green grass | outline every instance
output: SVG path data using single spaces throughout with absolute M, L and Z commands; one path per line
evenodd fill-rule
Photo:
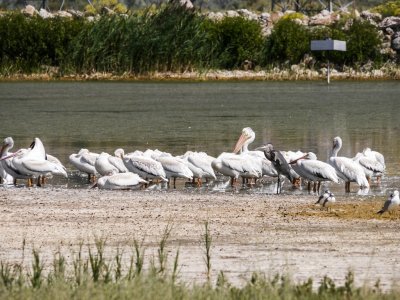
M 23 243 L 23 255 L 21 263 L 13 264 L 4 261 L 0 261 L 0 299 L 396 299 L 400 298 L 400 293 L 395 291 L 382 292 L 379 286 L 379 280 L 373 287 L 357 287 L 354 283 L 354 276 L 352 272 L 348 272 L 343 285 L 338 285 L 328 277 L 324 277 L 316 286 L 311 278 L 301 283 L 294 283 L 289 276 L 277 275 L 268 277 L 260 273 L 253 273 L 250 279 L 238 288 L 229 282 L 221 270 L 215 282 L 211 282 L 211 255 L 212 241 L 208 222 L 205 222 L 205 233 L 200 237 L 206 255 L 205 260 L 207 271 L 204 284 L 192 284 L 179 280 L 179 249 L 176 253 L 171 271 L 168 267 L 168 241 L 172 227 L 168 225 L 165 229 L 158 247 L 157 256 L 150 261 L 150 266 L 145 272 L 143 268 L 144 258 L 144 251 L 143 242 L 134 241 L 130 258 L 130 264 L 125 272 L 122 264 L 124 253 L 118 247 L 114 256 L 107 256 L 107 240 L 103 238 L 95 238 L 94 245 L 88 244 L 85 252 L 84 244 L 80 242 L 78 251 L 71 253 L 72 262 L 68 264 L 65 256 L 59 251 L 55 254 L 50 265 L 46 267 L 37 249 L 32 251 L 32 262 L 30 267 L 24 268 L 23 264 L 25 253 L 25 243 Z

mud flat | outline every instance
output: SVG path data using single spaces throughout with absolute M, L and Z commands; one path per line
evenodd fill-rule
M 106 238 L 108 255 L 112 256 L 118 247 L 124 251 L 126 265 L 132 250 L 131 244 L 134 239 L 142 241 L 147 262 L 154 257 L 166 226 L 173 226 L 167 246 L 169 253 L 169 263 L 172 264 L 175 253 L 179 248 L 180 279 L 190 282 L 201 282 L 205 280 L 204 246 L 201 241 L 205 230 L 204 222 L 208 220 L 212 238 L 211 262 L 213 281 L 219 271 L 223 271 L 231 282 L 239 285 L 256 270 L 271 276 L 280 273 L 290 274 L 295 281 L 303 281 L 312 276 L 316 284 L 325 275 L 341 283 L 350 269 L 354 272 L 357 284 L 374 285 L 379 278 L 382 289 L 392 289 L 399 278 L 400 262 L 399 255 L 400 234 L 397 213 L 391 216 L 375 217 L 376 208 L 382 205 L 382 198 L 362 199 L 355 195 L 344 199 L 336 199 L 339 203 L 332 212 L 325 212 L 314 206 L 316 195 L 253 195 L 245 193 L 210 193 L 175 191 L 108 191 L 56 188 L 43 188 L 0 188 L 0 260 L 18 263 L 22 261 L 29 267 L 32 247 L 38 248 L 46 266 L 50 266 L 55 253 L 61 250 L 70 260 L 82 240 L 85 245 L 93 242 L 95 236 Z M 361 204 L 371 210 L 371 217 L 341 217 L 341 212 L 358 208 Z M 24 239 L 26 243 L 23 256 L 22 246 Z

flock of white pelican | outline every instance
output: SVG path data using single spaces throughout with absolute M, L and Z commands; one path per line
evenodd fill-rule
M 383 155 L 367 147 L 352 158 L 337 156 L 342 146 L 341 137 L 334 137 L 332 146 L 331 154 L 327 162 L 320 161 L 313 152 L 306 153 L 299 151 L 279 151 L 270 143 L 259 147 L 254 150 L 249 150 L 249 146 L 255 139 L 255 132 L 249 127 L 245 127 L 242 132 L 232 152 L 223 152 L 217 157 L 210 156 L 204 152 L 195 152 L 189 151 L 182 155 L 177 156 L 157 150 L 136 151 L 127 153 L 122 149 L 117 149 L 112 155 L 105 152 L 95 154 L 87 149 L 81 149 L 78 153 L 69 155 L 69 162 L 80 172 L 88 174 L 88 180 L 94 183 L 93 186 L 102 189 L 132 189 L 154 183 L 164 183 L 168 186 L 172 184 L 176 188 L 176 178 L 182 178 L 201 187 L 204 181 L 211 182 L 221 176 L 230 177 L 230 186 L 237 186 L 243 184 L 252 186 L 260 179 L 265 176 L 277 178 L 277 186 L 276 193 L 280 193 L 282 188 L 282 180 L 288 179 L 295 188 L 305 183 L 309 191 L 319 194 L 321 183 L 328 181 L 338 184 L 345 182 L 345 192 L 350 192 L 350 182 L 356 182 L 361 190 L 369 188 L 371 179 L 375 177 L 378 182 L 385 171 L 385 164 Z M 35 138 L 29 148 L 10 152 L 15 143 L 11 137 L 6 137 L 3 142 L 0 152 L 0 176 L 3 184 L 16 184 L 16 180 L 23 179 L 28 181 L 28 185 L 32 187 L 33 179 L 37 180 L 37 186 L 44 185 L 44 179 L 50 175 L 60 175 L 68 178 L 67 170 L 57 158 L 46 153 L 44 145 L 39 138 Z

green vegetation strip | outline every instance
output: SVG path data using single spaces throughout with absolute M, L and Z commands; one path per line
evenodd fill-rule
M 168 271 L 167 265 L 168 253 L 166 249 L 167 243 L 172 227 L 167 225 L 158 246 L 157 257 L 151 260 L 148 269 L 144 270 L 144 256 L 145 250 L 142 242 L 134 240 L 128 268 L 124 271 L 123 262 L 123 252 L 118 248 L 113 258 L 106 258 L 106 239 L 96 238 L 94 246 L 88 245 L 86 250 L 81 242 L 78 251 L 72 253 L 72 268 L 66 263 L 66 257 L 59 253 L 55 254 L 49 271 L 45 271 L 45 266 L 37 250 L 32 250 L 32 258 L 31 267 L 26 270 L 23 266 L 25 247 L 25 240 L 22 247 L 22 263 L 12 264 L 4 261 L 0 261 L 0 299 L 7 299 L 398 299 L 400 294 L 396 291 L 383 292 L 380 288 L 378 280 L 373 287 L 356 287 L 354 283 L 354 276 L 351 271 L 347 274 L 343 285 L 337 285 L 330 277 L 325 277 L 318 283 L 316 289 L 311 278 L 302 283 L 294 283 L 289 276 L 276 275 L 268 278 L 264 274 L 253 273 L 250 279 L 241 287 L 236 287 L 229 282 L 221 270 L 215 283 L 211 281 L 210 275 L 212 258 L 210 252 L 211 238 L 207 221 L 204 233 L 201 237 L 201 242 L 204 249 L 204 260 L 206 265 L 205 284 L 187 284 L 179 281 L 179 248 L 175 255 L 172 270 Z
M 196 10 L 189 10 L 172 2 L 155 10 L 149 9 L 133 12 L 127 15 L 102 16 L 90 22 L 86 19 L 67 19 L 59 18 L 43 19 L 39 17 L 28 18 L 20 13 L 9 12 L 0 17 L 0 76 L 6 77 L 21 74 L 45 73 L 57 77 L 72 75 L 100 73 L 110 73 L 120 75 L 142 76 L 156 72 L 167 72 L 180 73 L 194 71 L 200 73 L 210 70 L 228 70 L 249 69 L 257 71 L 262 70 L 272 70 L 276 67 L 290 69 L 291 65 L 303 62 L 305 68 L 313 69 L 324 66 L 328 57 L 339 71 L 350 67 L 360 70 L 362 66 L 368 63 L 377 68 L 389 62 L 397 66 L 397 62 L 390 60 L 388 54 L 381 53 L 382 42 L 378 28 L 365 21 L 348 17 L 328 26 L 306 27 L 289 18 L 282 18 L 274 26 L 270 35 L 264 37 L 260 23 L 241 17 L 228 17 L 218 21 L 211 20 Z M 310 40 L 324 38 L 347 40 L 347 52 L 329 54 L 324 52 L 310 53 Z M 303 60 L 308 56 L 314 58 L 310 63 Z

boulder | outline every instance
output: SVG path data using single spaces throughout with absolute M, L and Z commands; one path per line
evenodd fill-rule
M 238 17 L 240 16 L 238 12 L 237 11 L 229 10 L 225 12 L 225 16 L 228 17 Z
M 223 19 L 224 17 L 223 13 L 219 12 L 211 12 L 209 13 L 208 14 L 208 18 L 215 21 L 219 21 Z
M 62 18 L 72 18 L 73 16 L 72 14 L 66 11 L 56 11 L 58 12 L 54 13 L 54 16 Z
M 363 11 L 360 16 L 364 19 L 371 23 L 371 24 L 376 25 L 382 21 L 382 15 L 378 13 L 373 13 L 367 10 L 365 11 Z
M 29 17 L 33 17 L 33 16 L 38 14 L 39 12 L 31 5 L 27 5 L 26 7 L 21 10 L 21 14 L 22 13 L 27 16 Z
M 52 18 L 54 17 L 53 14 L 42 8 L 41 8 L 39 12 L 39 16 L 43 18 L 44 19 Z
M 326 10 L 325 10 L 320 13 L 316 15 L 311 17 L 308 23 L 311 26 L 326 26 L 331 24 L 340 19 L 340 15 L 338 14 L 332 14 L 328 12 L 328 15 Z
M 246 9 L 240 9 L 236 11 L 239 12 L 237 13 L 247 19 L 252 20 L 258 20 L 258 15 Z
M 393 39 L 392 40 L 391 45 L 392 49 L 393 49 L 399 52 L 400 50 L 400 36 L 398 37 L 397 37 Z
M 395 29 L 400 29 L 400 17 L 396 17 L 392 16 L 384 19 L 379 25 L 380 28 L 385 29 L 389 27 L 396 31 L 398 31 Z
M 68 9 L 67 12 L 71 14 L 74 18 L 82 18 L 84 17 L 84 13 L 83 12 L 72 9 Z
M 179 2 L 181 6 L 183 6 L 187 9 L 193 9 L 193 7 L 194 7 L 192 2 L 189 0 L 180 0 Z

